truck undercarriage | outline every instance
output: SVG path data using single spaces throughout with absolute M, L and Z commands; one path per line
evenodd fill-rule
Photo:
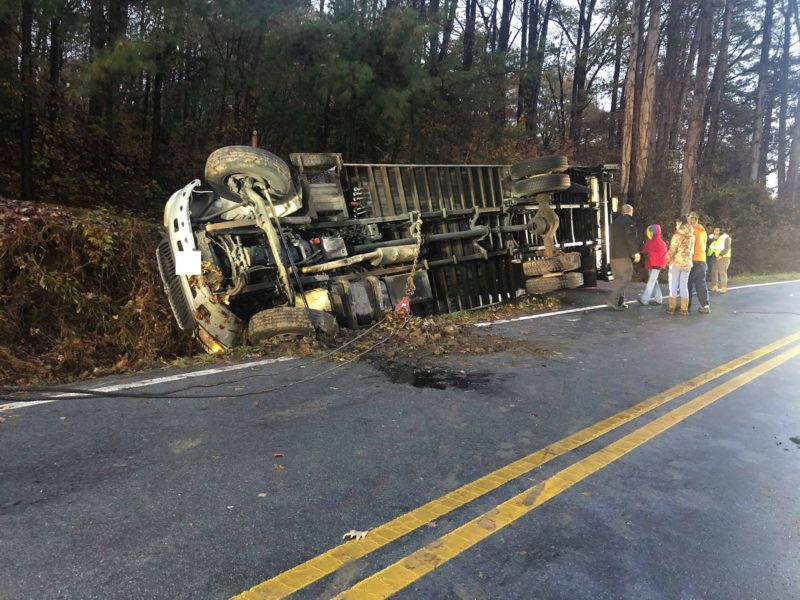
M 157 252 L 162 281 L 179 326 L 192 331 L 209 352 L 276 337 L 297 337 L 318 331 L 331 336 L 338 326 L 353 328 L 366 326 L 405 301 L 416 314 L 433 314 L 474 308 L 531 294 L 589 285 L 608 275 L 606 231 L 609 220 L 613 167 L 569 167 L 562 156 L 544 156 L 513 165 L 422 165 L 346 164 L 338 153 L 290 154 L 290 166 L 270 152 L 245 146 L 231 146 L 214 151 L 206 163 L 205 178 L 211 189 L 202 190 L 197 179 L 171 196 L 164 210 L 165 238 Z

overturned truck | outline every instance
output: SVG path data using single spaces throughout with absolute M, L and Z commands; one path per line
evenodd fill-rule
M 205 169 L 206 190 L 196 179 L 171 196 L 164 211 L 165 238 L 156 251 L 164 288 L 180 328 L 192 331 L 207 350 L 213 352 L 271 338 L 290 338 L 320 332 L 331 336 L 339 326 L 354 328 L 368 325 L 399 304 L 409 304 L 415 314 L 432 314 L 476 308 L 527 294 L 536 294 L 589 285 L 608 275 L 607 236 L 614 166 L 590 167 L 569 166 L 562 156 L 543 156 L 512 165 L 347 164 L 336 153 L 291 153 L 290 164 L 263 149 L 230 145 L 210 154 Z

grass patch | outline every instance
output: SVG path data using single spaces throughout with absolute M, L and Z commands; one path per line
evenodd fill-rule
M 741 273 L 729 277 L 730 282 L 736 284 L 745 285 L 743 284 L 764 283 L 782 281 L 800 280 L 800 272 L 782 272 L 778 273 L 771 273 L 767 274 L 759 273 Z

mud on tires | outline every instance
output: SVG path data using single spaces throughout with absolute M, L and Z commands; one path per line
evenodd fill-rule
M 274 201 L 279 202 L 289 199 L 296 195 L 288 165 L 277 156 L 265 150 L 246 146 L 226 146 L 215 151 L 208 157 L 205 167 L 205 179 L 218 195 L 226 199 L 241 202 L 241 198 L 228 184 L 230 178 L 235 175 L 242 175 L 262 180 L 268 184 Z
M 338 331 L 338 326 L 333 315 L 327 312 L 299 307 L 285 307 L 270 309 L 258 312 L 251 317 L 247 329 L 247 340 L 254 345 L 270 339 L 283 340 L 294 340 L 313 335 L 317 332 L 326 337 L 334 337 Z

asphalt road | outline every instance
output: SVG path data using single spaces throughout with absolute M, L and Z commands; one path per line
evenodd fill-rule
M 129 392 L 161 393 L 192 385 L 194 397 L 225 390 L 242 396 L 229 400 L 116 398 L 72 399 L 0 411 L 0 560 L 0 598 L 228 598 L 262 584 L 244 598 L 270 597 L 265 590 L 296 593 L 298 598 L 352 597 L 453 598 L 677 599 L 712 598 L 800 599 L 800 334 L 800 301 L 800 282 L 740 289 L 712 298 L 712 315 L 668 316 L 658 308 L 633 305 L 625 312 L 593 310 L 493 325 L 490 330 L 508 337 L 508 353 L 462 360 L 442 358 L 435 373 L 388 374 L 362 363 L 287 390 L 264 395 L 263 390 L 325 368 L 297 359 L 147 385 L 165 372 L 97 383 L 140 386 Z M 548 358 L 515 351 L 515 339 L 542 340 L 554 351 Z M 565 296 L 565 308 L 602 303 L 599 293 L 583 289 Z M 368 530 L 366 538 L 341 545 L 343 533 Z

